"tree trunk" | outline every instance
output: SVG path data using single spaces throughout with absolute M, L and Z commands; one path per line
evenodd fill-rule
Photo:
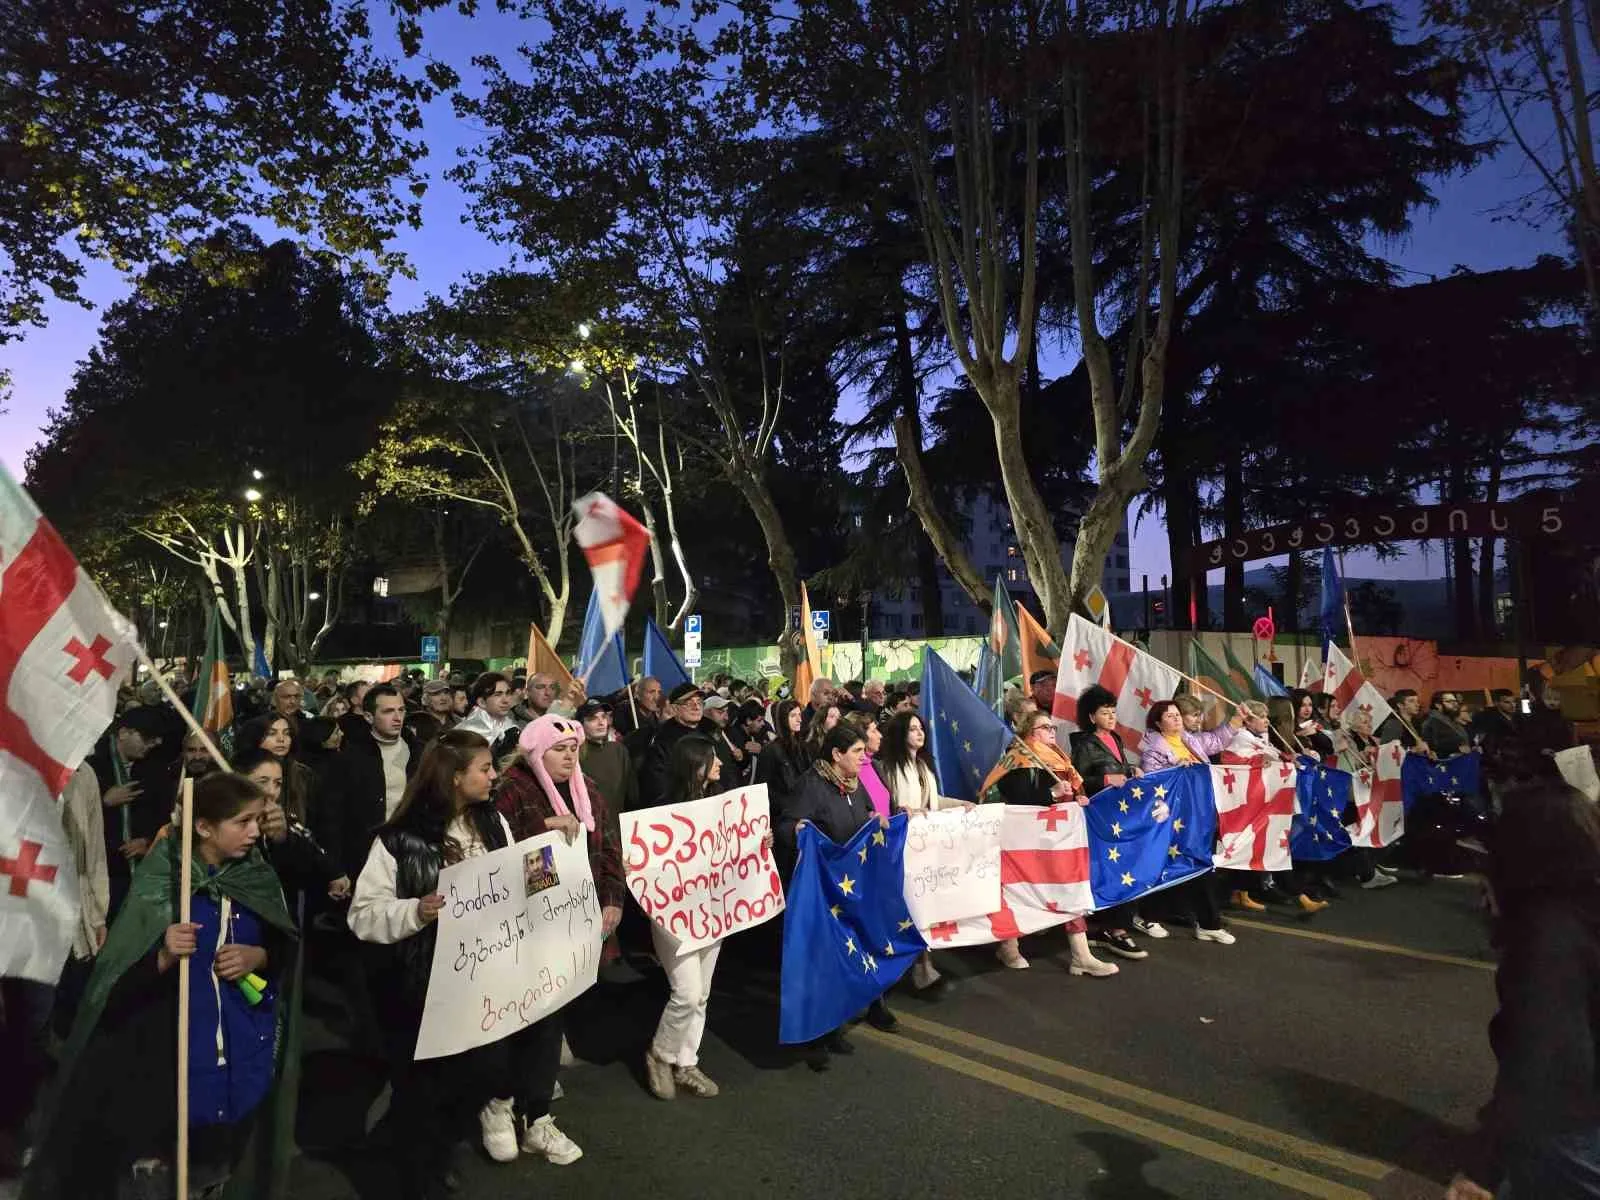
M 762 530 L 768 551 L 768 564 L 778 588 L 783 607 L 783 629 L 778 639 L 785 656 L 785 674 L 792 673 L 793 662 L 788 656 L 793 655 L 795 649 L 788 623 L 790 612 L 798 609 L 800 602 L 798 563 L 778 510 L 764 479 L 750 463 L 728 469 L 728 476 L 751 510 Z
M 1225 537 L 1235 537 L 1244 531 L 1244 490 L 1242 465 L 1236 456 L 1231 456 L 1224 468 L 1223 513 Z M 1244 591 L 1245 567 L 1243 563 L 1231 561 L 1224 566 L 1223 619 L 1224 630 L 1239 633 L 1247 628 Z
M 939 511 L 920 456 L 920 446 L 916 431 L 908 417 L 903 413 L 895 417 L 894 426 L 896 455 L 907 481 L 910 507 L 919 519 L 930 542 L 951 575 L 980 609 L 989 611 L 992 599 L 985 581 L 967 554 L 963 542 Z
M 1204 626 L 1204 605 L 1203 586 L 1197 596 L 1188 572 L 1183 565 L 1193 544 L 1191 533 L 1197 519 L 1198 506 L 1189 462 L 1181 447 L 1184 407 L 1180 401 L 1179 409 L 1163 423 L 1160 436 L 1163 471 L 1163 493 L 1171 568 L 1169 600 L 1169 620 L 1173 628 L 1183 628 L 1187 625 L 1193 594 L 1198 624 Z
M 1118 487 L 1103 484 L 1081 521 L 1070 579 L 1061 561 L 1061 543 L 1050 513 L 1036 485 L 1023 453 L 1019 391 L 1014 371 L 1004 368 L 990 384 L 988 406 L 993 424 L 997 455 L 1013 526 L 1032 585 L 1044 609 L 1044 617 L 1051 636 L 1060 639 L 1076 602 L 1100 579 L 1105 559 L 1119 529 L 1127 498 Z M 1087 570 L 1087 583 L 1080 577 Z
M 938 637 L 944 635 L 944 617 L 938 565 L 939 559 L 932 540 L 923 532 L 917 539 L 916 554 L 921 593 L 921 611 L 923 619 L 923 632 L 926 637 Z

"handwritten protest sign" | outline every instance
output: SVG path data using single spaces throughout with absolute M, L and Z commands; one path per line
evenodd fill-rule
M 741 930 L 761 924 L 784 910 L 784 898 L 773 855 L 761 845 L 771 826 L 766 784 L 757 784 L 694 801 L 621 814 L 626 885 L 651 920 L 679 942 L 679 954 L 705 947 Z
M 928 929 L 936 924 L 986 915 L 1000 909 L 1000 838 L 1005 809 L 1002 805 L 981 805 L 969 810 L 952 809 L 913 818 L 909 824 L 904 858 L 905 894 L 908 908 L 919 929 Z
M 1567 783 L 1581 791 L 1592 801 L 1600 801 L 1600 773 L 1597 772 L 1592 748 L 1585 744 L 1557 752 L 1554 757 L 1558 769 Z
M 570 845 L 561 833 L 550 833 L 441 869 L 437 889 L 446 900 L 438 920 L 436 945 L 415 1055 L 417 1060 L 450 1055 L 493 1042 L 528 1027 L 591 987 L 596 981 L 602 935 L 600 903 L 594 887 L 584 838 Z

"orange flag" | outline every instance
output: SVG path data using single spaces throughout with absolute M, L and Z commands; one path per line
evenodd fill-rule
M 801 583 L 801 610 L 800 619 L 801 633 L 804 640 L 804 655 L 796 665 L 794 697 L 803 704 L 807 702 L 812 684 L 822 676 L 819 651 L 812 627 L 812 617 L 808 594 L 805 584 Z
M 552 676 L 563 691 L 573 682 L 573 676 L 561 658 L 550 646 L 537 625 L 530 622 L 530 634 L 526 661 L 529 675 L 543 673 Z
M 1059 669 L 1059 650 L 1046 631 L 1023 605 L 1018 604 L 1016 608 L 1022 666 L 1022 678 L 1026 684 L 1037 670 L 1047 670 L 1055 674 Z

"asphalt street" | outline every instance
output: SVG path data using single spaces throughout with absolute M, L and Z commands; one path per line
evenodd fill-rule
M 1309 919 L 1277 912 L 1231 916 L 1237 945 L 1198 944 L 1181 928 L 1111 980 L 1070 978 L 1059 933 L 1025 940 L 1031 970 L 1006 971 L 983 949 L 938 955 L 954 985 L 935 1002 L 893 992 L 902 1028 L 891 1034 L 856 1028 L 854 1054 L 818 1075 L 775 1045 L 775 976 L 765 960 L 772 939 L 748 933 L 723 956 L 701 1065 L 723 1086 L 718 1099 L 658 1102 L 643 1089 L 639 1059 L 665 992 L 659 974 L 598 987 L 570 1010 L 569 1037 L 581 1061 L 565 1070 L 556 1120 L 586 1151 L 580 1163 L 562 1168 L 526 1158 L 503 1167 L 463 1144 L 457 1165 L 466 1197 L 592 1197 L 613 1189 L 659 1197 L 1078 1197 L 1119 1199 L 1440 1196 L 1493 1078 L 1485 1027 L 1493 1011 L 1493 976 L 1477 889 L 1471 882 L 1408 880 L 1377 893 L 1348 887 L 1330 909 Z M 309 1200 L 392 1197 L 394 1180 L 382 1152 L 363 1144 L 362 1128 L 382 1106 L 380 1071 L 345 1048 L 318 1019 L 309 1044 L 294 1195 Z M 326 994 L 311 1011 L 335 1022 Z

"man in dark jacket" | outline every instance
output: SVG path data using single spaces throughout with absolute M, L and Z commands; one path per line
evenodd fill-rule
M 1439 758 L 1446 758 L 1461 753 L 1470 747 L 1470 738 L 1467 729 L 1460 722 L 1461 701 L 1454 692 L 1443 691 L 1433 695 L 1430 710 L 1419 731 L 1422 738 Z
M 721 765 L 719 790 L 727 790 L 739 787 L 749 782 L 760 746 L 743 735 L 743 731 L 734 720 L 735 707 L 726 699 L 716 694 L 704 700 L 705 717 L 700 732 L 712 742 Z
M 611 739 L 612 707 L 604 700 L 589 700 L 578 708 L 577 718 L 584 730 L 584 742 L 580 749 L 580 766 L 585 775 L 593 779 L 614 812 L 630 811 L 638 806 L 637 780 L 630 754 L 623 743 Z
M 420 758 L 421 748 L 405 726 L 405 705 L 397 689 L 388 683 L 372 687 L 363 698 L 363 712 L 367 723 L 366 734 L 348 738 L 339 753 L 338 765 L 328 788 L 328 796 L 334 803 L 324 805 L 323 829 L 314 831 L 325 848 L 353 880 L 364 866 L 374 832 L 395 810 Z
M 667 717 L 655 731 L 641 763 L 639 782 L 639 798 L 643 806 L 652 806 L 664 803 L 669 787 L 671 754 L 674 746 L 684 736 L 698 732 L 704 713 L 703 703 L 697 686 L 686 682 L 673 689 L 668 698 Z
M 1415 731 L 1420 711 L 1420 699 L 1415 689 L 1400 689 L 1389 699 L 1393 714 L 1382 723 L 1375 735 L 1380 744 L 1398 740 L 1406 750 L 1419 749 L 1422 744 Z
M 1470 724 L 1469 729 L 1473 742 L 1491 754 L 1503 743 L 1515 738 L 1518 732 L 1517 711 L 1518 707 L 1516 693 L 1510 689 L 1501 688 L 1490 691 L 1490 706 L 1477 713 Z

